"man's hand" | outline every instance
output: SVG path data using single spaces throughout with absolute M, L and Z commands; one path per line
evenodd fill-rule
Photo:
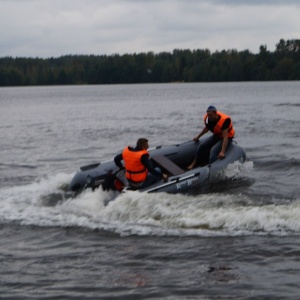
M 165 174 L 163 174 L 163 180 L 166 182 L 168 180 L 168 176 Z
M 224 159 L 225 157 L 225 156 L 224 152 L 221 151 L 218 156 L 219 159 Z

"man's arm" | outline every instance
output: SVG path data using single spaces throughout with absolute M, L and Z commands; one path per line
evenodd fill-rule
M 225 152 L 227 148 L 228 142 L 228 129 L 224 129 L 226 130 L 222 130 L 222 139 L 223 139 L 221 152 L 219 153 L 218 157 L 219 159 L 223 159 L 225 156 Z
M 123 160 L 122 153 L 120 154 L 116 156 L 115 155 L 114 161 L 117 166 L 121 169 L 125 168 L 124 167 L 121 161 Z
M 152 165 L 149 159 L 149 156 L 147 154 L 143 154 L 145 155 L 142 155 L 141 160 L 142 163 L 147 169 L 150 173 L 160 178 L 163 178 L 163 174 L 155 170 L 155 169 Z
M 201 136 L 205 134 L 209 131 L 207 127 L 204 127 L 200 133 L 195 137 L 194 138 L 193 140 L 196 141 L 198 141 Z
M 228 131 L 230 124 L 231 121 L 230 118 L 227 118 L 224 122 L 222 128 L 222 137 L 223 141 L 222 144 L 222 148 L 218 156 L 219 159 L 223 159 L 225 157 L 225 153 L 227 148 L 228 142 Z

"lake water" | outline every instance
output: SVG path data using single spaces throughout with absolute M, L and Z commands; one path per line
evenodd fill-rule
M 0 234 L 1 240 L 0 297 L 4 299 L 295 299 L 299 298 L 300 248 L 300 82 L 251 82 L 247 83 L 210 83 L 41 87 L 0 88 Z M 205 110 L 211 104 L 232 117 L 236 132 L 236 142 L 245 149 L 249 160 L 244 164 L 233 164 L 226 169 L 223 181 L 213 185 L 204 193 L 196 195 L 142 194 L 135 192 L 125 193 L 105 207 L 105 200 L 112 195 L 101 190 L 87 191 L 74 199 L 60 200 L 68 183 L 80 166 L 110 159 L 126 145 L 134 145 L 138 137 L 148 137 L 150 146 L 167 145 L 191 140 L 202 129 Z

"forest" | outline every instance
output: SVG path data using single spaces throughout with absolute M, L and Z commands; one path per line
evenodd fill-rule
M 191 82 L 215 82 L 238 81 L 269 81 L 300 80 L 300 39 L 287 40 L 281 39 L 273 52 L 269 51 L 265 45 L 260 45 L 258 54 L 254 54 L 247 50 L 239 51 L 233 49 L 212 52 L 208 49 L 189 50 L 185 49 L 174 49 L 172 53 L 168 52 L 156 53 L 152 52 L 128 54 L 121 55 L 117 54 L 109 55 L 67 55 L 56 58 L 48 58 L 0 57 L 0 86 L 62 85 L 85 84 L 115 84 L 148 83 Z

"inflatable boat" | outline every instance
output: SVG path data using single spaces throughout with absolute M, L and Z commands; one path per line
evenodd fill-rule
M 245 151 L 234 141 L 228 145 L 225 158 L 216 161 L 208 165 L 208 159 L 209 153 L 201 159 L 198 166 L 191 170 L 187 170 L 187 166 L 189 166 L 194 158 L 194 154 L 200 142 L 190 141 L 182 143 L 168 146 L 159 146 L 148 150 L 153 167 L 159 167 L 168 177 L 167 181 L 161 180 L 139 191 L 151 193 L 154 192 L 180 193 L 186 193 L 192 190 L 199 189 L 211 183 L 219 181 L 223 170 L 230 164 L 238 161 L 242 163 L 246 158 Z M 85 189 L 89 188 L 94 189 L 101 187 L 105 190 L 117 190 L 121 192 L 130 189 L 136 190 L 136 188 L 130 186 L 126 180 L 124 175 L 124 171 L 118 169 L 113 160 L 81 167 L 79 172 L 75 174 L 68 187 L 67 194 L 75 196 Z

